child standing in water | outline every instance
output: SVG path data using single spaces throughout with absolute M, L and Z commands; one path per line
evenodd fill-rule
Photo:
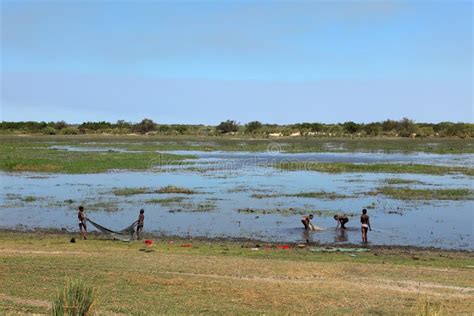
M 87 238 L 87 227 L 86 222 L 87 218 L 84 212 L 84 208 L 83 206 L 79 206 L 78 219 L 80 231 L 80 233 L 83 239 L 86 240 Z
M 142 232 L 144 224 L 144 209 L 141 209 L 139 215 L 139 216 L 136 222 L 135 223 L 137 224 L 136 231 L 137 240 L 140 240 L 140 233 Z
M 371 227 L 369 217 L 367 214 L 367 210 L 363 208 L 361 218 L 360 217 L 361 222 L 362 241 L 363 243 L 367 243 L 368 242 L 367 235 L 369 229 L 371 232 Z

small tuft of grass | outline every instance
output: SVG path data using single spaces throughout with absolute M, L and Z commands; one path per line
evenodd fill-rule
M 304 209 L 286 208 L 266 209 L 262 209 L 244 208 L 242 209 L 238 209 L 237 212 L 245 214 L 260 214 L 258 215 L 276 214 L 284 216 L 301 215 L 313 214 L 314 216 L 323 217 L 332 217 L 335 215 L 344 214 L 349 217 L 353 217 L 358 214 L 347 212 L 338 211 L 332 210 L 326 210 Z
M 338 199 L 349 198 L 349 196 L 332 192 L 319 191 L 317 192 L 303 192 L 292 194 L 252 194 L 251 197 L 254 198 L 261 199 L 266 198 L 289 197 L 307 198 L 324 199 L 328 199 L 333 200 Z
M 189 194 L 189 195 L 193 194 L 197 194 L 197 192 L 193 190 L 185 188 L 183 188 L 171 185 L 168 185 L 168 186 L 161 188 L 156 191 L 156 193 L 163 194 Z
M 37 200 L 37 198 L 33 196 L 27 196 L 23 198 L 22 197 L 22 201 L 27 202 L 33 202 Z
M 468 189 L 413 189 L 406 187 L 381 187 L 376 192 L 396 199 L 407 200 L 470 200 L 474 199 L 474 196 L 472 191 Z
M 132 195 L 143 194 L 152 193 L 152 191 L 148 188 L 140 187 L 142 188 L 125 188 L 117 189 L 113 190 L 113 194 L 119 196 L 128 196 Z
M 214 202 L 208 201 L 204 201 L 206 202 L 199 203 L 196 208 L 195 211 L 200 212 L 207 212 L 212 211 L 216 209 L 216 205 Z
M 408 179 L 394 178 L 389 178 L 391 179 L 386 179 L 385 182 L 390 185 L 405 184 L 424 184 L 424 182 L 417 180 Z
M 151 199 L 145 200 L 145 203 L 148 204 L 159 204 L 165 206 L 170 205 L 176 203 L 180 203 L 187 198 L 183 197 L 169 197 L 171 198 L 155 199 Z
M 426 297 L 418 299 L 417 304 L 415 307 L 414 315 L 419 316 L 435 316 L 442 315 L 446 314 L 444 310 L 442 305 L 439 303 L 434 303 L 427 298 Z
M 66 282 L 64 287 L 58 294 L 52 305 L 52 314 L 55 316 L 70 316 L 87 315 L 91 314 L 92 307 L 94 303 L 95 290 L 83 281 L 78 279 L 71 279 Z

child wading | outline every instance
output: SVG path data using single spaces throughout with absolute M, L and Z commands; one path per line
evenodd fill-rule
M 137 240 L 140 240 L 140 233 L 142 232 L 144 224 L 144 209 L 141 209 L 139 215 L 139 216 L 136 222 L 135 222 L 137 225 L 136 230 L 136 234 Z
M 311 214 L 307 216 L 303 216 L 303 217 L 301 221 L 304 226 L 305 230 L 317 230 L 311 222 L 312 218 L 313 220 L 313 215 Z
M 369 229 L 371 232 L 371 227 L 369 217 L 367 214 L 367 210 L 363 208 L 362 213 L 362 214 L 360 218 L 361 222 L 362 241 L 363 243 L 367 243 L 368 242 L 367 235 Z
M 345 224 L 348 223 L 349 219 L 346 215 L 334 215 L 334 220 L 338 221 L 337 222 L 337 226 L 336 228 L 346 229 Z
M 87 218 L 84 212 L 84 210 L 83 206 L 79 206 L 78 218 L 80 233 L 83 239 L 86 240 L 87 238 L 87 227 L 86 222 Z

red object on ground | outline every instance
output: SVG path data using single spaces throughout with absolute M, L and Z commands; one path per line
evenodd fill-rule
M 179 246 L 181 247 L 192 247 L 192 244 L 183 244 L 181 245 Z
M 277 248 L 280 249 L 290 249 L 290 246 L 288 245 L 278 245 Z
M 151 246 L 153 244 L 153 240 L 147 239 L 145 241 L 144 239 L 144 243 L 148 246 Z

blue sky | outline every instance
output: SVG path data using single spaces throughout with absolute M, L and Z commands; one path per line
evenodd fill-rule
M 162 123 L 193 123 L 216 124 L 222 120 L 233 119 L 243 123 L 253 120 L 275 123 L 286 123 L 307 121 L 332 122 L 354 121 L 363 122 L 410 117 L 417 121 L 437 122 L 446 120 L 473 122 L 472 1 L 168 1 L 1 1 L 1 120 L 64 120 L 71 122 L 123 119 L 134 122 L 146 117 Z

